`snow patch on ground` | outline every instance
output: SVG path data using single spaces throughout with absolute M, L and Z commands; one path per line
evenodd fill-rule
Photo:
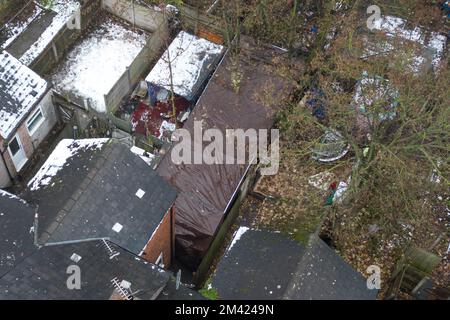
M 52 179 L 66 164 L 68 160 L 79 152 L 85 150 L 93 150 L 100 149 L 110 140 L 107 138 L 103 138 L 99 139 L 80 139 L 82 140 L 65 139 L 60 142 L 41 168 L 28 184 L 28 186 L 31 191 L 35 191 L 41 188 L 41 187 L 49 185 Z
M 53 77 L 53 81 L 58 89 L 66 92 L 70 92 L 83 98 L 91 99 L 91 106 L 98 112 L 105 113 L 106 109 L 104 95 L 108 93 L 123 74 L 146 44 L 146 36 L 144 33 L 140 35 L 110 20 L 108 20 L 74 48 L 68 55 L 65 62 L 59 67 L 57 72 Z
M 411 29 L 406 28 L 407 21 L 397 17 L 389 16 L 385 16 L 381 19 L 374 21 L 374 28 L 383 32 L 390 37 L 398 37 L 408 41 L 415 42 L 429 49 L 433 52 L 433 57 L 431 63 L 434 69 L 437 69 L 443 56 L 447 40 L 447 37 L 437 32 L 430 32 L 428 35 L 422 28 L 418 27 Z M 419 65 L 420 65 L 426 60 L 422 57 L 414 56 L 414 70 L 417 71 Z
M 353 99 L 355 107 L 362 113 L 365 114 L 369 113 L 371 117 L 372 110 L 371 106 L 377 106 L 378 101 L 389 101 L 389 105 L 385 105 L 380 108 L 378 116 L 382 121 L 395 118 L 396 110 L 398 104 L 396 100 L 400 93 L 390 85 L 389 81 L 380 77 L 370 77 L 367 72 L 364 72 L 361 80 L 357 85 Z
M 161 125 L 159 130 L 160 134 L 158 138 L 161 139 L 162 139 L 166 131 L 171 133 L 175 131 L 176 129 L 176 125 L 165 120 L 164 120 Z

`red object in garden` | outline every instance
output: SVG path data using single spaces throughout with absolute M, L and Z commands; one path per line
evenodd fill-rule
M 171 116 L 173 109 L 170 101 L 166 103 L 162 102 L 157 102 L 155 107 L 151 107 L 142 102 L 137 106 L 132 115 L 131 121 L 134 132 L 145 136 L 152 135 L 159 138 L 161 134 L 160 128 L 164 120 L 174 124 L 174 117 Z M 181 97 L 175 97 L 175 103 L 177 116 L 181 113 L 185 112 L 189 107 L 189 102 L 185 99 Z

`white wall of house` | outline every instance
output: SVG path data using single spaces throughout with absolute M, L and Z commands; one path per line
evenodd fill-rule
M 34 152 L 44 140 L 56 124 L 58 120 L 55 108 L 52 102 L 52 93 L 49 91 L 23 121 L 13 135 L 18 138 L 25 154 L 27 161 L 32 158 Z M 0 188 L 10 187 L 11 183 L 6 166 L 7 166 L 11 175 L 15 177 L 18 171 L 12 159 L 9 149 L 7 147 L 2 154 L 4 154 L 5 162 L 0 157 Z M 2 149 L 3 150 L 3 140 L 1 138 Z M 19 170 L 25 167 L 26 166 L 19 168 Z
M 44 119 L 36 130 L 31 132 L 27 130 L 30 135 L 31 141 L 36 149 L 40 144 L 55 126 L 57 122 L 57 117 L 55 109 L 52 102 L 51 95 L 51 91 L 49 91 L 44 97 L 32 113 L 30 114 L 25 122 L 25 126 L 27 123 L 27 121 L 31 120 L 30 118 L 40 107 L 44 115 Z

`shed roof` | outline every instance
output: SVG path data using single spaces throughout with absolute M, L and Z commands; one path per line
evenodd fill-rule
M 45 20 L 49 19 L 49 21 L 45 22 L 44 26 L 40 23 L 33 24 L 28 26 L 26 31 L 33 39 L 26 39 L 27 44 L 27 48 L 20 51 L 20 57 L 18 57 L 21 62 L 27 65 L 32 64 L 44 51 L 50 44 L 54 38 L 66 25 L 73 17 L 73 15 L 80 7 L 80 0 L 54 0 L 52 3 L 51 9 L 46 10 L 46 16 Z M 18 38 L 10 45 L 14 45 L 14 42 L 19 41 L 24 41 Z
M 147 81 L 171 91 L 171 71 L 172 73 L 172 81 L 175 93 L 189 100 L 193 99 L 196 96 L 204 81 L 210 74 L 223 53 L 224 47 L 209 41 L 190 34 L 182 30 L 169 46 L 147 77 Z
M 56 148 L 28 185 L 28 190 L 24 197 L 39 205 L 38 216 L 38 235 L 40 243 L 53 243 L 98 238 L 107 238 L 126 249 L 139 255 L 176 199 L 176 191 L 153 171 L 139 156 L 134 154 L 129 148 L 113 140 L 103 139 L 72 140 L 68 139 L 60 142 Z
M 228 53 L 212 77 L 206 89 L 184 126 L 194 138 L 194 122 L 202 120 L 204 130 L 211 128 L 217 128 L 226 136 L 225 130 L 230 128 L 253 129 L 268 129 L 272 127 L 276 111 L 282 108 L 282 102 L 292 87 L 292 83 L 275 74 L 270 67 L 272 58 L 280 54 L 279 51 L 256 47 L 250 38 L 242 37 L 243 54 L 234 66 L 230 53 Z M 238 164 L 185 164 L 177 165 L 173 163 L 169 152 L 157 169 L 158 173 L 173 185 L 180 192 L 176 202 L 177 216 L 176 227 L 177 256 L 186 264 L 196 268 L 207 251 L 246 172 L 249 164 L 242 165 Z M 233 86 L 233 70 L 239 70 L 241 78 L 238 91 Z
M 10 54 L 3 50 L 0 54 L 0 135 L 5 139 L 9 139 L 10 136 L 32 109 L 40 100 L 44 95 L 48 88 L 48 83 L 33 71 L 24 65 Z
M 332 299 L 344 300 L 349 299 L 374 299 L 378 291 L 367 289 L 366 279 L 348 264 L 321 240 L 316 237 L 308 247 L 288 238 L 280 233 L 266 230 L 258 230 L 241 227 L 235 234 L 231 243 L 218 265 L 216 270 L 212 277 L 212 287 L 217 290 L 221 299 L 282 299 L 305 300 Z

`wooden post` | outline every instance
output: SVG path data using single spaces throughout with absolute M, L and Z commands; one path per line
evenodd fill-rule
M 52 47 L 55 59 L 56 63 L 57 62 L 59 58 L 58 57 L 57 47 L 56 46 L 54 41 L 52 41 Z

